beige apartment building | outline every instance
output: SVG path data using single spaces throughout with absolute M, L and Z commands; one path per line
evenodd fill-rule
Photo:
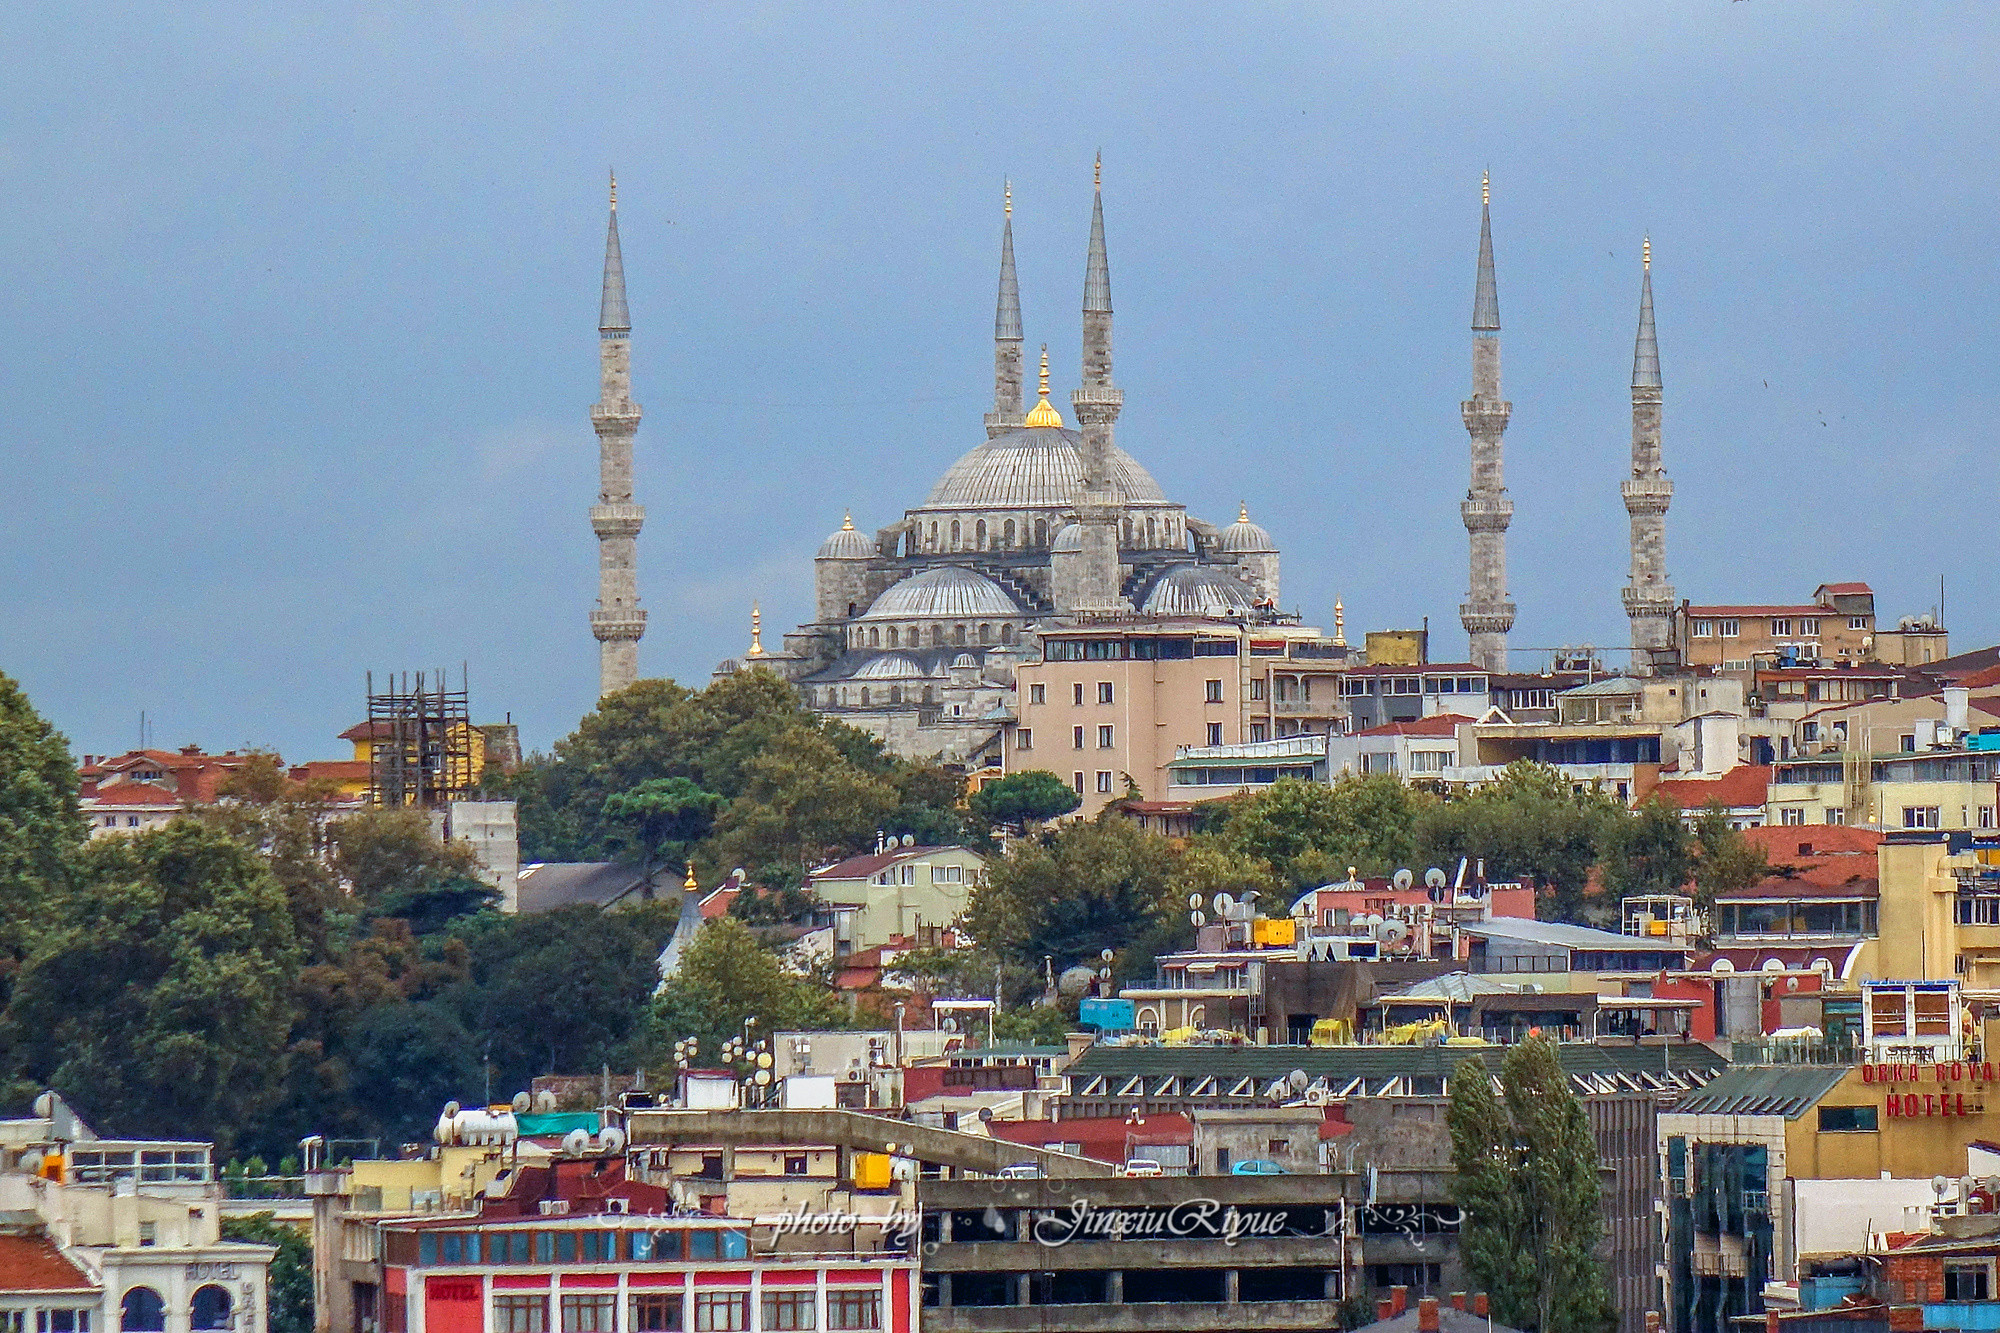
M 1747 671 L 1758 657 L 1768 660 L 1788 655 L 1806 661 L 1859 661 L 1874 660 L 1875 611 L 1873 591 L 1864 583 L 1821 584 L 1810 603 L 1790 605 L 1695 605 L 1684 601 L 1676 613 L 1676 633 L 1683 662 L 1688 666 Z
M 1087 818 L 1134 789 L 1148 801 L 1170 798 L 1168 765 L 1182 748 L 1238 744 L 1338 729 L 1344 715 L 1339 682 L 1349 649 L 1299 624 L 1249 624 L 1231 619 L 1133 619 L 1049 629 L 1041 634 L 1042 659 L 1016 667 L 1016 713 L 1004 739 L 1005 771 L 1050 770 L 1069 780 L 1084 801 L 1077 814 Z

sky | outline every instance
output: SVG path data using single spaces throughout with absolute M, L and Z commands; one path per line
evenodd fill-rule
M 547 749 L 596 701 L 593 400 L 607 168 L 616 166 L 632 316 L 642 603 L 651 611 L 640 670 L 696 684 L 746 646 L 753 599 L 771 635 L 811 615 L 811 556 L 849 506 L 863 529 L 891 523 L 985 435 L 1002 178 L 1010 178 L 1028 345 L 1050 344 L 1059 407 L 1075 383 L 1092 158 L 1101 148 L 1123 414 L 1116 438 L 1196 515 L 1225 524 L 1243 501 L 1283 549 L 1283 603 L 1328 628 L 1339 597 L 1350 633 L 1431 623 L 1435 658 L 1463 657 L 1465 429 L 1480 171 L 1491 169 L 1505 380 L 1515 666 L 1532 670 L 1561 644 L 1624 645 L 1629 387 L 1642 235 L 1651 233 L 1665 400 L 1669 572 L 1681 596 L 1708 602 L 1805 601 L 1821 581 L 1868 580 L 1884 623 L 1945 604 L 1954 649 L 2000 640 L 1992 561 L 1961 505 L 1990 488 L 2000 251 L 2000 5 L 1778 0 L 1468 4 L 559 4 L 12 4 L 0 134 L 0 666 L 83 754 L 154 744 L 278 748 L 289 761 L 346 757 L 338 733 L 362 717 L 365 671 L 466 670 L 477 720 L 514 719 L 529 749 Z

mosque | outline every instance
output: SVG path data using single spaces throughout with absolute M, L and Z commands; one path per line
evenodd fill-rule
M 1240 508 L 1235 522 L 1220 527 L 1190 514 L 1112 437 L 1123 396 L 1112 382 L 1112 318 L 1100 167 L 1091 216 L 1084 289 L 1082 383 L 1072 395 L 1073 425 L 1051 401 L 1046 346 L 1041 352 L 1037 401 L 1025 404 L 1023 333 L 1008 194 L 1002 234 L 995 339 L 994 407 L 985 417 L 985 439 L 956 459 L 919 504 L 870 534 L 847 517 L 815 557 L 815 619 L 785 634 L 781 651 L 766 651 L 756 624 L 749 654 L 719 664 L 718 676 L 760 664 L 797 683 L 809 707 L 879 736 L 896 754 L 975 764 L 994 743 L 1010 708 L 1016 663 L 1039 655 L 1038 633 L 1049 624 L 1134 615 L 1275 621 L 1294 619 L 1279 613 L 1279 553 L 1269 533 Z

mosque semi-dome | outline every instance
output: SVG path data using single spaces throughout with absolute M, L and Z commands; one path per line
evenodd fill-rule
M 1250 611 L 1251 605 L 1249 593 L 1240 582 L 1215 570 L 1195 565 L 1178 565 L 1160 578 L 1147 595 L 1142 610 L 1150 614 L 1185 616 L 1226 616 Z
M 895 680 L 924 678 L 927 674 L 922 665 L 916 660 L 906 655 L 897 653 L 887 653 L 870 658 L 858 669 L 852 673 L 851 679 L 859 681 L 866 680 Z
M 867 620 L 930 618 L 1019 618 L 1024 612 L 996 582 L 975 571 L 954 565 L 941 565 L 910 575 L 884 591 L 861 618 Z
M 984 509 L 1061 509 L 1074 503 L 1082 472 L 1081 435 L 1070 429 L 1047 427 L 1011 430 L 989 439 L 960 457 L 935 485 L 921 508 L 955 510 Z M 1166 506 L 1169 502 L 1159 485 L 1135 459 L 1113 444 L 1109 469 L 1115 498 L 1124 504 Z
M 1218 534 L 1215 550 L 1225 553 L 1270 553 L 1278 550 L 1269 532 L 1261 526 L 1249 520 L 1246 505 L 1240 507 L 1238 520 L 1225 528 Z
M 1064 525 L 1058 533 L 1050 549 L 1052 554 L 1060 554 L 1081 552 L 1083 547 L 1081 526 L 1073 521 Z
M 873 538 L 855 528 L 850 515 L 844 519 L 842 528 L 832 533 L 817 551 L 816 559 L 836 558 L 872 559 L 879 553 Z

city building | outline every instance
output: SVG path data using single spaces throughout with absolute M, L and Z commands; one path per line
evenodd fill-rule
M 926 929 L 950 925 L 963 915 L 971 889 L 984 880 L 986 858 L 969 848 L 909 845 L 888 847 L 812 870 L 807 884 L 832 919 L 836 957 L 917 937 Z
M 1674 614 L 1674 633 L 1684 662 L 1689 666 L 1746 672 L 1760 661 L 1855 663 L 1883 660 L 1874 655 L 1876 614 L 1872 589 L 1864 582 L 1821 584 L 1808 604 L 1698 605 L 1683 601 Z
M 1180 801 L 1195 802 L 1266 788 L 1285 778 L 1324 784 L 1331 780 L 1327 749 L 1346 738 L 1337 735 L 1299 734 L 1272 740 L 1218 746 L 1184 745 L 1167 765 L 1170 796 Z
M 252 755 L 230 751 L 215 756 L 192 744 L 175 751 L 140 749 L 116 756 L 84 755 L 79 766 L 79 807 L 94 837 L 114 832 L 134 832 L 164 824 L 189 806 L 214 803 L 226 778 L 250 762 Z

